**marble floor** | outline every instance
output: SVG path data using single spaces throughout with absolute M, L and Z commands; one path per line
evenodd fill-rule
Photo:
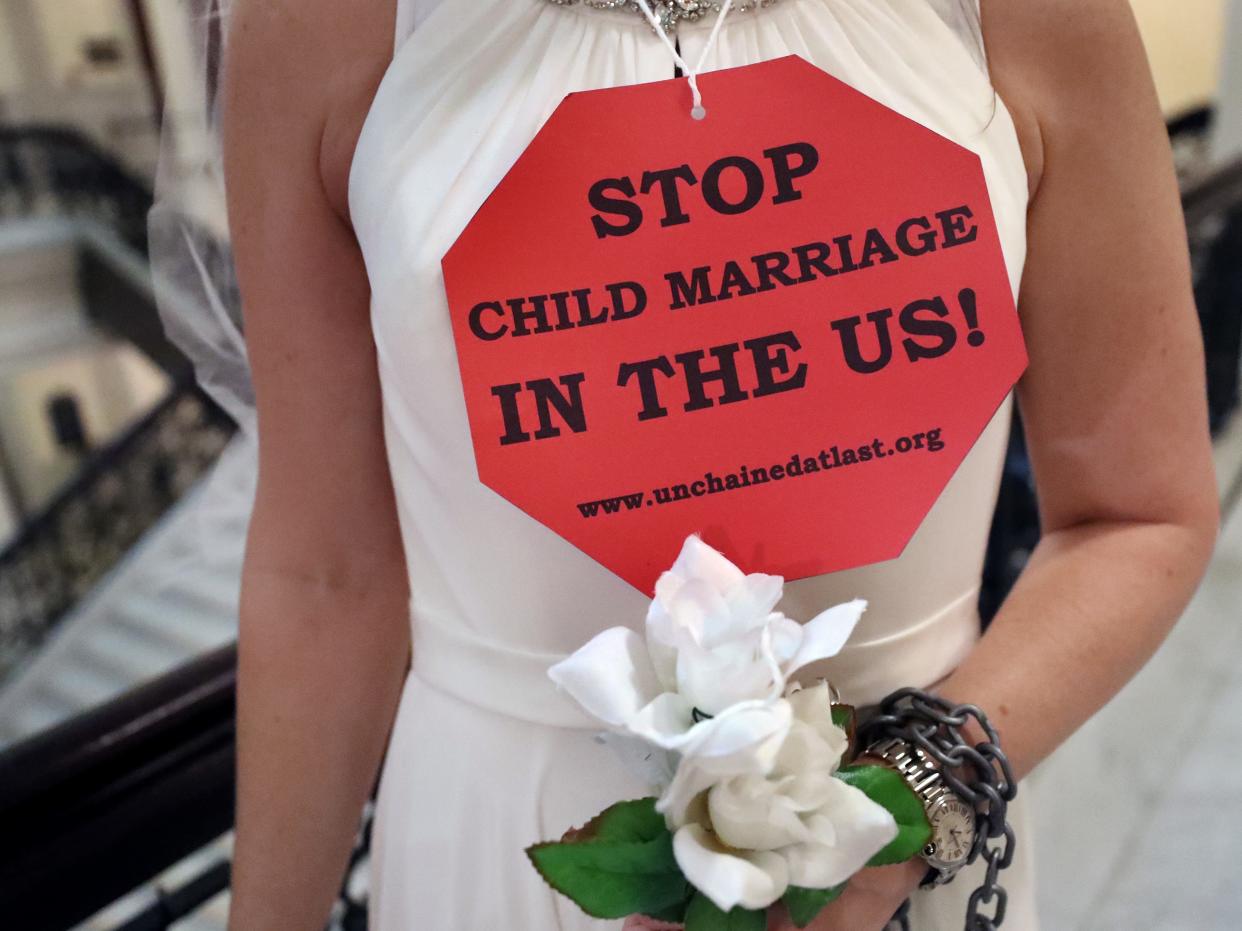
M 1217 463 L 1222 499 L 1228 508 L 1214 559 L 1192 603 L 1157 654 L 1119 695 L 1030 776 L 1037 817 L 1035 827 L 1042 931 L 1237 931 L 1242 928 L 1242 682 L 1242 508 L 1236 502 L 1242 476 L 1242 417 L 1217 442 Z

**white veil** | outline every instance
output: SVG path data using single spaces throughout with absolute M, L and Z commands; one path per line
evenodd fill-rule
M 257 485 L 258 440 L 254 393 L 243 331 L 241 303 L 229 241 L 219 124 L 219 85 L 230 0 L 168 0 L 153 11 L 152 26 L 159 34 L 165 90 L 164 118 L 148 227 L 150 262 L 155 301 L 166 336 L 192 363 L 197 384 L 236 422 L 238 430 L 214 464 L 164 520 L 159 558 L 146 560 L 140 572 L 136 568 L 128 590 L 169 600 L 190 591 L 211 594 L 195 617 L 211 623 L 217 642 L 224 643 L 236 632 L 246 537 Z M 168 623 L 189 623 L 189 619 L 173 615 Z
M 172 52 L 165 57 L 166 100 L 154 189 L 154 202 L 148 217 L 151 267 L 159 314 L 168 337 L 193 364 L 198 383 L 236 422 L 244 435 L 252 439 L 255 428 L 255 402 L 243 332 L 241 305 L 227 229 L 219 120 L 220 104 L 219 86 L 230 0 L 174 0 L 165 9 L 164 31 L 172 41 Z

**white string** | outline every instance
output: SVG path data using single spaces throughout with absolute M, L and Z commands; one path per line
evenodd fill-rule
M 666 46 L 678 67 L 683 71 L 690 87 L 693 101 L 691 111 L 691 117 L 700 120 L 706 117 L 706 110 L 702 103 L 702 96 L 698 86 L 697 78 L 717 40 L 725 18 L 731 9 L 733 0 L 723 0 L 720 11 L 712 29 L 695 66 L 691 68 L 681 56 L 674 43 L 657 18 L 647 0 L 636 0 L 642 12 Z

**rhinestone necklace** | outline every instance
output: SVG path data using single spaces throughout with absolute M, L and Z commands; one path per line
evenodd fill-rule
M 650 5 L 664 30 L 673 34 L 681 22 L 697 22 L 709 13 L 719 13 L 721 6 L 720 0 L 649 0 Z M 607 11 L 630 10 L 646 23 L 645 17 L 636 0 L 545 0 L 550 3 L 561 6 L 572 6 L 580 4 L 588 8 Z M 771 6 L 779 0 L 740 0 L 732 6 L 732 12 L 745 13 Z

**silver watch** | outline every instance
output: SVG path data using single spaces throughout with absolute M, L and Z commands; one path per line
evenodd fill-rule
M 878 741 L 865 752 L 882 759 L 900 774 L 922 802 L 932 831 L 930 839 L 921 854 L 935 873 L 929 884 L 946 884 L 966 863 L 973 845 L 976 831 L 976 815 L 974 809 L 957 795 L 944 781 L 936 761 L 922 749 L 898 737 Z

